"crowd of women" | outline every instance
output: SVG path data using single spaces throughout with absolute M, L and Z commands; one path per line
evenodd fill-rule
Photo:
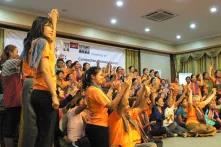
M 56 60 L 55 53 L 56 31 L 56 25 L 59 17 L 57 9 L 52 9 L 48 17 L 38 17 L 34 20 L 31 28 L 24 40 L 24 48 L 22 53 L 19 57 L 17 47 L 13 45 L 7 45 L 4 49 L 1 58 L 1 81 L 3 89 L 3 103 L 5 115 L 3 129 L 4 143 L 6 147 L 12 147 L 16 146 L 23 147 L 57 147 L 62 146 L 73 147 L 132 147 L 136 146 L 141 147 L 151 147 L 162 146 L 161 138 L 182 136 L 181 137 L 213 136 L 218 132 L 221 127 L 221 70 L 215 70 L 211 64 L 207 72 L 189 77 L 186 77 L 186 85 L 180 85 L 177 77 L 171 84 L 168 80 L 161 78 L 159 72 L 152 69 L 144 68 L 141 75 L 133 66 L 129 67 L 128 72 L 120 66 L 114 67 L 109 63 L 104 67 L 100 67 L 99 61 L 92 68 L 88 62 L 82 65 L 77 61 L 65 61 L 60 58 Z

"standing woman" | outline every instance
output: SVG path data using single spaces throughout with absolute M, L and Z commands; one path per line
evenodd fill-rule
M 7 147 L 14 147 L 15 145 L 14 141 L 16 138 L 17 133 L 19 124 L 20 116 L 20 98 L 22 87 L 22 83 L 20 74 L 21 70 L 20 67 L 21 61 L 18 57 L 18 50 L 16 46 L 12 45 L 7 45 L 4 50 L 2 56 L 2 76 L 3 96 L 3 103 L 5 110 L 6 116 L 5 116 L 3 133 L 5 145 Z
M 120 101 L 126 89 L 122 88 L 119 92 L 117 96 L 112 100 L 102 91 L 101 86 L 103 84 L 104 80 L 103 73 L 102 75 L 102 70 L 98 67 L 91 67 L 91 68 L 87 70 L 84 76 L 83 81 L 83 88 L 85 91 L 85 96 L 87 101 L 88 109 L 88 119 L 86 127 L 86 133 L 89 139 L 91 146 L 92 147 L 109 147 L 108 118 L 108 108 L 115 108 L 116 106 Z
M 33 90 L 31 96 L 31 103 L 33 107 L 34 111 L 36 115 L 36 120 L 38 131 L 37 138 L 35 142 L 35 147 L 52 147 L 54 139 L 54 132 L 56 116 L 56 112 L 55 109 L 59 108 L 59 103 L 56 92 L 56 86 L 55 63 L 56 65 L 55 50 L 56 27 L 58 15 L 58 11 L 56 9 L 52 9 L 49 15 L 50 18 L 44 17 L 38 17 L 33 23 L 31 30 L 33 37 L 31 41 L 31 51 L 30 64 L 29 62 L 30 67 L 35 69 L 36 71 L 35 75 L 33 79 Z

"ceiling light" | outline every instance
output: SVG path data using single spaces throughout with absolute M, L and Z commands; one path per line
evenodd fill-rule
M 5 0 L 5 2 L 12 2 L 14 0 Z
M 122 0 L 117 0 L 116 3 L 116 4 L 118 7 L 122 7 L 124 3 L 123 2 Z
M 191 23 L 190 26 L 191 29 L 195 29 L 196 28 L 196 24 L 195 23 Z
M 216 13 L 218 11 L 217 7 L 214 6 L 210 8 L 210 12 L 212 13 Z
M 117 19 L 113 18 L 110 20 L 111 24 L 116 24 L 117 23 Z
M 176 38 L 178 40 L 182 39 L 181 38 L 181 35 L 177 35 Z
M 145 28 L 145 32 L 150 32 L 150 28 L 146 27 L 148 28 Z

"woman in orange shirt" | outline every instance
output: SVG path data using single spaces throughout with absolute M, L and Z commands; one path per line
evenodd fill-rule
M 102 91 L 101 86 L 104 81 L 104 76 L 103 78 L 102 70 L 98 67 L 91 67 L 91 68 L 87 70 L 85 74 L 82 83 L 83 81 L 83 88 L 85 91 L 85 96 L 87 101 L 88 109 L 88 119 L 86 127 L 86 133 L 90 141 L 92 147 L 107 147 L 109 146 L 108 127 L 108 108 L 115 108 L 116 106 L 119 102 L 125 90 L 124 88 L 121 88 L 121 90 L 116 97 L 112 100 Z
M 211 100 L 215 97 L 216 93 L 216 89 L 214 87 L 212 94 L 208 96 L 206 100 L 202 101 L 200 101 L 200 97 L 195 97 L 193 98 L 192 90 L 190 86 L 188 86 L 189 94 L 187 112 L 187 117 L 186 126 L 189 132 L 194 135 L 197 136 L 205 137 L 206 136 L 214 136 L 216 133 L 216 128 L 209 125 L 206 125 L 203 111 L 201 110 L 208 104 L 209 104 Z
M 36 70 L 33 80 L 33 90 L 31 96 L 31 103 L 36 114 L 36 124 L 38 128 L 38 133 L 37 138 L 32 146 L 39 147 L 52 147 L 54 140 L 54 132 L 56 116 L 57 115 L 55 109 L 58 109 L 59 105 L 59 101 L 57 97 L 56 90 L 56 81 L 55 66 L 56 62 L 55 53 L 56 26 L 58 17 L 58 12 L 56 9 L 52 9 L 49 15 L 49 18 L 43 17 L 37 17 L 34 21 L 31 28 L 30 32 L 32 37 L 28 40 L 31 44 L 31 54 L 30 61 L 29 65 Z

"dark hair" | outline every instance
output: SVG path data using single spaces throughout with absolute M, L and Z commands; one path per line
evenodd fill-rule
M 155 77 L 153 77 L 154 78 L 151 78 L 150 82 L 152 85 L 153 80 L 155 80 Z
M 130 66 L 129 69 L 130 71 L 132 68 L 136 68 L 134 66 Z
M 203 72 L 203 79 L 205 79 L 205 77 L 208 72 Z
M 33 21 L 32 26 L 29 32 L 28 32 L 26 37 L 23 42 L 24 46 L 24 49 L 26 60 L 28 60 L 28 54 L 31 47 L 31 45 L 32 41 L 36 39 L 42 37 L 40 38 L 45 38 L 48 42 L 52 42 L 51 41 L 48 37 L 45 36 L 43 32 L 44 32 L 44 26 L 47 24 L 52 25 L 52 22 L 50 18 L 44 17 L 38 17 Z
M 86 65 L 89 64 L 90 66 L 90 64 L 86 62 L 84 63 L 83 64 L 83 71 L 86 71 Z
M 184 79 L 187 80 L 189 78 L 190 79 L 192 79 L 188 76 Z
M 195 76 L 196 75 L 192 74 L 190 78 L 192 79 L 194 75 Z
M 7 60 L 10 58 L 10 52 L 13 52 L 17 47 L 14 45 L 10 44 L 5 47 L 1 56 L 1 64 L 2 64 Z
M 71 62 L 73 61 L 70 60 L 68 60 L 65 62 L 67 66 L 68 62 L 72 61 Z
M 58 58 L 57 61 L 57 63 L 61 61 L 63 62 L 65 61 L 61 58 Z
M 59 69 L 56 73 L 57 77 L 60 73 L 63 73 L 64 75 L 64 71 L 60 70 Z
M 92 81 L 92 75 L 96 76 L 95 75 L 102 69 L 96 66 L 92 66 L 94 67 L 91 67 L 86 71 L 84 76 L 82 82 L 83 83 L 82 88 L 85 90 L 90 86 L 93 84 Z
M 150 73 L 154 71 L 154 69 L 152 69 L 148 72 Z
M 161 93 L 160 95 L 159 93 L 155 99 L 155 103 L 158 102 L 161 97 Z
M 78 61 L 76 61 L 72 63 L 70 67 L 71 68 L 72 68 L 78 63 L 80 62 Z
M 155 76 L 160 73 L 157 71 L 155 71 L 154 73 L 154 77 Z
M 122 68 L 123 67 L 119 66 L 116 68 L 116 72 L 120 71 L 118 70 Z
M 143 68 L 143 75 L 146 69 L 147 70 L 149 69 L 147 68 Z

